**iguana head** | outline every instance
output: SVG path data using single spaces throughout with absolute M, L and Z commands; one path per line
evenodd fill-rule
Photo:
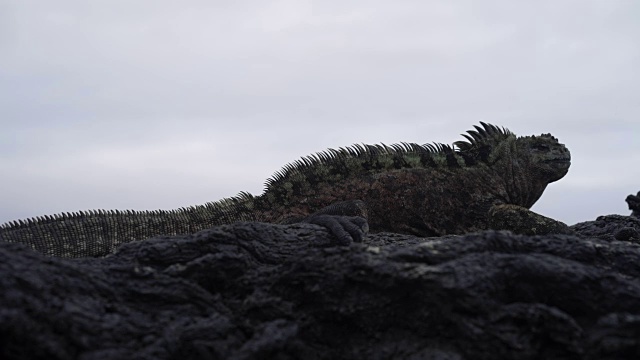
M 531 136 L 521 137 L 516 140 L 516 145 L 520 156 L 528 159 L 530 171 L 532 171 L 532 176 L 537 176 L 545 180 L 549 183 L 559 180 L 566 175 L 571 163 L 571 158 L 569 150 L 554 137 L 550 134 L 542 134 L 539 136 Z
M 517 137 L 507 129 L 481 122 L 482 127 L 479 126 L 463 135 L 468 141 L 459 141 L 454 143 L 467 164 L 485 163 L 497 170 L 512 171 L 518 168 L 534 180 L 547 184 L 561 179 L 568 171 L 570 164 L 570 153 L 568 149 L 550 134 L 543 134 L 539 136 L 533 136 Z

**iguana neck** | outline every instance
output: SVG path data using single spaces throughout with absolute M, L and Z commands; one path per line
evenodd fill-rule
M 535 175 L 535 167 L 531 162 L 531 158 L 518 149 L 516 141 L 505 141 L 498 145 L 494 151 L 495 155 L 490 166 L 492 172 L 496 172 L 499 177 L 503 179 L 507 197 L 507 203 L 522 206 L 530 209 L 541 196 L 548 184 L 548 182 Z

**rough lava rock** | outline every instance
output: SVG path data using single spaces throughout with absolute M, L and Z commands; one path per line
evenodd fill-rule
M 620 240 L 640 243 L 640 218 L 632 216 L 611 215 L 600 216 L 594 221 L 589 221 L 576 224 L 569 227 L 575 232 L 585 237 L 594 237 L 609 241 Z
M 570 227 L 575 235 L 524 236 L 504 231 L 489 231 L 459 236 L 421 238 L 389 233 L 371 234 L 361 243 L 334 247 L 326 228 L 311 224 L 277 225 L 258 223 L 240 223 L 217 227 L 190 236 L 157 238 L 126 244 L 108 258 L 62 259 L 45 257 L 19 244 L 0 243 L 0 358 L 9 359 L 477 359 L 638 359 L 640 348 L 640 219 L 626 216 L 606 216 Z

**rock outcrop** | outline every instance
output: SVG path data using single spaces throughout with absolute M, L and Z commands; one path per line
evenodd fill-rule
M 157 238 L 127 244 L 107 258 L 62 259 L 45 257 L 19 244 L 0 243 L 0 359 L 21 359 L 411 359 L 636 359 L 640 353 L 640 219 L 624 216 L 609 216 L 570 227 L 575 235 L 524 236 L 504 231 L 486 231 L 467 235 L 424 238 L 388 233 L 370 235 L 363 243 L 331 247 L 331 236 L 324 227 L 308 224 L 280 225 L 245 223 L 215 227 L 190 236 Z

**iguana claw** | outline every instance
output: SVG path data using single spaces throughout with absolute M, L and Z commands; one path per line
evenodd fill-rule
M 337 240 L 336 245 L 348 245 L 354 242 L 362 242 L 368 232 L 369 228 L 367 220 L 365 218 L 358 216 L 354 216 L 332 215 L 321 214 L 311 216 L 301 222 L 319 225 L 326 227 Z

